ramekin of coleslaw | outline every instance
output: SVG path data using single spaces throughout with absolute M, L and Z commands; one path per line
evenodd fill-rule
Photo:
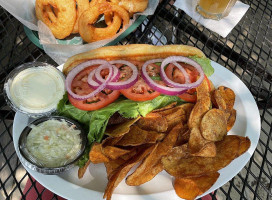
M 37 119 L 28 125 L 22 132 L 19 139 L 19 145 L 18 145 L 20 154 L 19 157 L 23 165 L 28 168 L 45 174 L 56 174 L 67 170 L 74 166 L 75 163 L 84 151 L 86 146 L 87 140 L 86 135 L 82 127 L 78 123 L 73 120 L 64 117 L 56 116 L 50 116 Z

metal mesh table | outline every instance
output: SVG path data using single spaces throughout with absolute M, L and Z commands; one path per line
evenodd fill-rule
M 200 49 L 212 60 L 229 69 L 245 83 L 252 93 L 257 103 L 261 120 L 261 136 L 256 150 L 252 157 L 242 171 L 226 184 L 210 195 L 214 199 L 272 199 L 272 182 L 271 178 L 272 168 L 272 144 L 271 140 L 272 128 L 271 129 L 272 121 L 272 58 L 271 54 L 272 36 L 272 1 L 262 0 L 243 0 L 241 1 L 251 6 L 240 22 L 232 31 L 227 38 L 223 38 L 207 29 L 193 20 L 181 10 L 179 10 L 172 5 L 174 1 L 164 0 L 159 5 L 154 15 L 149 17 L 132 33 L 119 43 L 121 44 L 134 43 L 147 43 L 156 45 L 173 44 L 186 44 L 194 46 Z M 10 71 L 17 66 L 23 63 L 31 61 L 42 61 L 57 65 L 44 52 L 33 44 L 26 36 L 22 24 L 2 8 L 0 6 L 0 199 L 20 199 L 24 199 L 30 189 L 34 188 L 37 194 L 37 199 L 42 199 L 44 190 L 39 190 L 35 180 L 31 179 L 31 188 L 23 194 L 26 181 L 30 176 L 22 166 L 18 159 L 14 149 L 12 138 L 12 126 L 15 113 L 9 109 L 4 100 L 2 88 L 5 78 Z M 57 199 L 56 195 L 51 198 Z

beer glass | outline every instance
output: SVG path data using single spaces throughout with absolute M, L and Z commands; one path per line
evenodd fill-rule
M 236 0 L 198 0 L 197 6 L 196 7 L 196 11 L 202 15 L 205 18 L 219 20 L 223 18 L 224 17 L 228 16 L 232 8 L 235 4 L 238 1 Z

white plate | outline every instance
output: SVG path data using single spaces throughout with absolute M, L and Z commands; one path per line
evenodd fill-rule
M 214 62 L 212 62 L 215 72 L 210 78 L 216 87 L 222 85 L 229 87 L 236 93 L 236 99 L 234 107 L 237 111 L 237 116 L 235 124 L 229 133 L 244 136 L 248 136 L 251 141 L 251 145 L 247 152 L 233 161 L 226 167 L 220 170 L 220 176 L 217 181 L 203 196 L 215 190 L 225 184 L 237 174 L 246 164 L 252 155 L 257 145 L 260 134 L 260 120 L 259 111 L 252 95 L 248 89 L 241 80 L 228 70 L 222 66 Z M 106 172 L 103 164 L 95 165 L 91 164 L 83 178 L 79 180 L 77 177 L 77 172 L 78 168 L 76 167 L 60 175 L 44 175 L 26 168 L 27 171 L 39 182 L 45 187 L 57 194 L 69 200 L 86 199 L 103 199 L 103 193 L 107 183 Z M 126 186 L 124 179 L 114 191 L 112 198 L 114 200 L 121 200 L 129 198 L 131 200 L 137 200 L 150 199 L 154 200 L 159 199 L 180 200 L 173 189 L 172 181 L 172 177 L 165 172 L 161 172 L 152 180 L 140 186 Z M 22 130 L 31 120 L 25 115 L 20 113 L 16 113 L 13 126 L 13 138 L 16 151 L 18 155 L 18 139 Z

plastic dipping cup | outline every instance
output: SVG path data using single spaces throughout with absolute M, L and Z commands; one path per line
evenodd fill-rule
M 236 0 L 198 0 L 197 6 L 196 7 L 196 11 L 200 14 L 205 18 L 219 20 L 227 16 L 230 12 L 232 8 L 235 4 L 238 1 Z

